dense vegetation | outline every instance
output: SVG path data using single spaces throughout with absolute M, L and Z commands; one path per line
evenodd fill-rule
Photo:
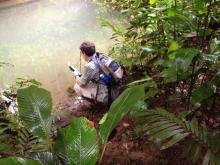
M 117 58 L 133 72 L 137 71 L 132 75 L 136 75 L 141 72 L 142 79 L 131 85 L 144 84 L 148 86 L 145 89 L 145 97 L 141 99 L 138 110 L 135 115 L 139 117 L 139 122 L 135 128 L 141 135 L 145 135 L 160 145 L 162 150 L 172 146 L 182 140 L 187 138 L 188 148 L 185 156 L 195 163 L 198 161 L 202 164 L 220 164 L 220 150 L 219 131 L 220 127 L 219 122 L 219 87 L 220 83 L 219 79 L 220 31 L 220 2 L 215 0 L 199 0 L 185 1 L 171 0 L 165 1 L 153 0 L 147 1 L 138 0 L 123 2 L 122 1 L 100 0 L 99 2 L 104 3 L 107 9 L 119 11 L 124 19 L 129 21 L 122 24 L 117 24 L 111 21 L 106 20 L 102 20 L 102 24 L 111 28 L 114 32 L 112 39 L 116 42 L 110 53 Z
M 53 128 L 51 111 L 52 105 L 50 93 L 38 87 L 39 83 L 20 89 L 16 92 L 18 104 L 18 115 L 9 115 L 3 103 L 0 108 L 0 153 L 1 157 L 0 164 L 95 164 L 99 158 L 100 163 L 108 143 L 108 138 L 111 132 L 119 122 L 126 114 L 136 118 L 138 122 L 134 126 L 135 136 L 144 136 L 158 144 L 162 150 L 171 147 L 183 140 L 186 147 L 186 157 L 194 163 L 199 163 L 205 165 L 220 165 L 220 117 L 219 106 L 220 66 L 220 5 L 218 0 L 205 0 L 181 1 L 175 0 L 161 1 L 157 0 L 143 1 L 139 0 L 127 1 L 99 0 L 108 10 L 117 10 L 125 21 L 119 24 L 115 24 L 107 20 L 102 20 L 102 25 L 111 27 L 114 33 L 112 38 L 116 43 L 109 53 L 119 60 L 130 71 L 126 73 L 141 79 L 128 84 L 127 89 L 114 101 L 109 110 L 100 122 L 99 130 L 95 130 L 93 123 L 84 118 L 75 118 L 68 127 L 57 130 Z

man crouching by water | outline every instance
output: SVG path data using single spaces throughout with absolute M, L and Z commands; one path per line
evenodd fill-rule
M 75 91 L 78 96 L 81 96 L 87 99 L 89 99 L 95 102 L 106 104 L 107 104 L 108 100 L 108 89 L 106 85 L 104 84 L 100 78 L 100 75 L 101 73 L 99 65 L 97 65 L 95 55 L 96 57 L 96 51 L 95 46 L 92 42 L 86 41 L 80 45 L 80 51 L 82 59 L 88 63 L 85 64 L 84 71 L 84 72 L 81 77 L 79 76 L 76 77 L 76 82 L 74 88 Z
M 96 110 L 100 110 L 105 109 L 110 106 L 110 105 L 119 94 L 120 89 L 122 82 L 123 75 L 123 71 L 118 63 L 106 55 L 100 54 L 96 51 L 94 43 L 88 41 L 84 41 L 80 46 L 80 51 L 82 59 L 86 61 L 84 69 L 83 74 L 75 74 L 76 81 L 75 82 L 74 89 L 77 95 L 73 104 L 74 105 L 62 111 L 62 113 L 67 113 L 61 116 L 56 123 L 62 127 L 68 125 L 71 119 L 71 116 L 80 116 L 85 115 L 85 111 L 87 112 L 92 109 Z

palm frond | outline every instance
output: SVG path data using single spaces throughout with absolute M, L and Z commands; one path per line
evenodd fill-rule
M 18 106 L 19 110 L 19 116 L 22 120 L 23 121 L 25 126 L 35 135 L 49 142 L 52 121 L 51 114 L 52 104 L 52 100 L 51 96 L 49 92 L 41 88 L 39 88 L 35 86 L 31 86 L 23 89 L 19 89 L 17 93 Z
M 27 154 L 41 150 L 45 150 L 45 145 L 35 136 L 27 129 L 22 125 L 20 120 L 19 119 L 16 115 L 7 116 L 5 113 L 7 112 L 3 110 L 0 114 L 0 155 L 4 155 L 8 156 L 12 155 L 21 156 L 29 155 Z
M 174 114 L 167 111 L 161 108 L 151 110 L 147 110 L 139 114 L 139 122 L 137 125 L 138 131 L 140 131 L 149 137 L 149 139 L 161 145 L 161 150 L 166 149 L 173 146 L 179 142 L 187 137 L 190 137 L 191 141 L 189 145 L 187 153 L 189 158 L 195 163 L 200 157 L 203 149 L 208 150 L 204 158 L 204 165 L 215 165 L 219 162 L 220 146 L 220 135 L 216 132 L 212 133 L 208 131 L 208 129 L 204 126 L 199 126 L 198 122 L 194 119 L 191 121 L 187 121 L 177 118 Z
M 68 127 L 58 130 L 58 134 L 57 139 L 55 145 L 55 151 L 62 162 L 62 163 L 66 163 L 66 159 L 67 157 L 68 164 L 76 165 L 81 164 L 90 164 L 92 165 L 96 163 L 99 151 L 98 139 L 97 134 L 95 128 L 89 125 L 89 121 L 85 118 L 81 117 L 82 118 L 78 118 L 74 119 Z
M 42 165 L 41 163 L 35 160 L 28 159 L 24 159 L 19 157 L 7 157 L 9 158 L 4 158 L 0 159 L 0 164 L 4 164 L 17 165 Z

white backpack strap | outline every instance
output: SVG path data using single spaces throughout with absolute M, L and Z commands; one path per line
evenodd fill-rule
M 103 66 L 108 70 L 109 74 L 110 72 L 111 74 L 115 79 L 116 80 L 118 80 L 122 78 L 123 76 L 124 71 L 123 70 L 119 64 L 114 60 L 108 56 L 107 55 L 108 61 L 106 62 L 106 66 Z M 119 67 L 115 70 L 114 71 L 111 65 L 113 64 L 114 66 L 115 62 L 118 66 Z M 103 56 L 105 56 L 104 54 Z M 110 68 L 112 69 L 109 69 Z
M 97 62 L 100 67 L 101 70 L 107 75 L 111 75 L 112 74 L 110 70 L 101 62 L 102 58 L 108 59 L 109 60 L 109 57 L 103 54 L 98 54 Z M 107 64 L 108 62 L 109 61 L 106 62 Z

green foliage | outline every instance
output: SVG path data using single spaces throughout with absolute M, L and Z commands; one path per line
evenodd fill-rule
M 95 128 L 91 126 L 90 127 L 91 123 L 85 118 L 76 118 L 78 119 L 74 119 L 70 125 L 64 129 L 62 129 L 58 130 L 58 139 L 56 143 L 56 147 L 59 151 L 61 147 L 62 148 L 63 148 L 68 160 L 68 164 L 73 165 L 84 164 L 82 165 L 91 164 L 95 164 L 97 160 L 98 154 L 99 152 L 98 139 Z
M 175 103 L 181 102 L 181 107 L 191 118 L 196 117 L 196 113 L 206 116 L 207 110 L 214 114 L 215 111 L 218 115 L 216 102 L 219 97 L 219 87 L 220 83 L 219 74 L 220 69 L 219 48 L 219 30 L 220 26 L 219 7 L 219 3 L 214 0 L 195 0 L 191 1 L 183 0 L 169 0 L 165 1 L 159 0 L 151 0 L 147 1 L 137 0 L 125 2 L 123 1 L 103 0 L 98 0 L 108 8 L 119 11 L 121 15 L 128 22 L 122 27 L 105 21 L 103 25 L 111 27 L 114 33 L 112 38 L 115 42 L 115 46 L 111 49 L 110 54 L 119 59 L 125 65 L 139 65 L 143 68 L 150 65 L 153 72 L 146 73 L 153 77 L 136 81 L 130 85 L 134 87 L 151 79 L 155 80 L 156 88 L 151 86 L 144 95 L 145 100 L 142 98 L 136 101 L 137 104 L 132 108 L 131 114 L 137 116 L 143 116 L 140 121 L 145 132 L 149 134 L 151 140 L 158 141 L 162 144 L 162 148 L 167 148 L 172 146 L 187 137 L 187 141 L 192 141 L 189 148 L 187 157 L 196 162 L 205 149 L 207 151 L 204 157 L 203 164 L 219 164 L 219 149 L 213 149 L 214 146 L 219 146 L 218 133 L 209 131 L 203 126 L 199 126 L 196 120 L 186 121 L 182 115 L 182 121 L 164 110 L 156 109 L 156 105 L 150 101 L 159 99 L 159 102 L 163 102 L 165 107 Z M 108 113 L 103 119 L 106 131 L 108 123 L 104 121 L 110 120 Z M 193 106 L 198 103 L 204 106 L 198 107 Z M 154 109 L 145 112 L 146 107 Z M 175 111 L 175 108 L 179 109 L 174 105 L 171 110 Z M 172 102 L 168 99 L 163 98 L 173 98 Z M 120 112 L 119 118 L 124 113 Z M 114 115 L 112 115 L 111 119 L 114 119 Z M 204 120 L 199 117 L 199 121 Z M 108 132 L 106 132 L 106 137 L 108 137 Z M 128 109 L 122 112 L 128 112 Z
M 169 55 L 162 63 L 162 67 L 164 68 L 159 75 L 160 76 L 164 78 L 165 83 L 168 83 L 177 81 L 185 79 L 190 75 L 192 74 L 193 70 L 193 69 L 191 66 L 193 59 L 198 58 L 198 57 L 200 54 L 198 50 L 190 48 L 186 49 L 187 48 L 182 48 L 178 49 L 178 47 L 171 45 L 171 47 L 169 50 L 173 52 L 169 54 Z M 175 49 L 174 53 L 172 50 L 174 50 Z
M 0 164 L 4 165 L 8 164 L 9 165 L 43 165 L 37 161 L 29 159 L 25 159 L 17 157 L 9 157 L 7 158 L 0 159 Z
M 36 136 L 35 136 L 28 130 L 24 127 L 18 117 L 19 116 L 13 115 L 8 115 L 5 110 L 1 110 L 0 113 L 0 143 L 1 141 L 0 148 L 0 154 L 4 156 L 10 155 L 19 155 L 23 156 L 29 154 L 27 153 L 33 152 L 42 148 L 44 148 Z
M 212 96 L 213 96 L 216 91 L 216 87 L 215 85 L 205 84 L 201 86 L 193 91 L 191 99 L 191 103 L 194 104 L 199 103 L 208 98 Z
M 201 107 L 214 110 L 216 101 L 219 96 L 219 84 L 220 86 L 219 71 L 220 61 L 219 54 L 219 23 L 220 21 L 218 3 L 215 1 L 204 0 L 182 1 L 176 0 L 172 1 L 150 0 L 146 2 L 141 0 L 124 2 L 122 1 L 100 0 L 108 8 L 118 10 L 121 14 L 128 22 L 122 27 L 110 23 L 106 20 L 104 25 L 112 28 L 114 33 L 112 39 L 116 42 L 115 46 L 111 49 L 110 54 L 121 61 L 125 66 L 140 65 L 144 68 L 150 65 L 153 72 L 146 73 L 152 77 L 150 77 L 135 81 L 129 85 L 134 87 L 153 79 L 155 86 L 152 86 L 147 89 L 144 97 L 136 101 L 136 105 L 131 108 L 133 111 L 127 109 L 119 112 L 120 114 L 117 119 L 123 116 L 123 112 L 128 112 L 132 115 L 140 117 L 140 124 L 145 135 L 156 142 L 160 143 L 162 149 L 168 148 L 173 146 L 184 139 L 191 141 L 191 145 L 189 145 L 187 158 L 191 159 L 194 163 L 203 155 L 204 157 L 203 164 L 218 164 L 219 153 L 219 149 L 213 149 L 214 146 L 219 146 L 218 133 L 209 131 L 203 126 L 201 127 L 196 120 L 188 121 L 182 116 L 180 120 L 172 114 L 162 109 L 157 109 L 151 101 L 159 98 L 159 102 L 163 101 L 166 106 L 173 103 L 182 102 L 181 107 L 188 116 L 194 117 L 197 112 L 204 115 Z M 101 130 L 101 138 L 104 134 L 106 143 L 108 135 L 108 125 L 114 122 L 114 115 L 108 116 L 112 109 L 109 112 L 103 119 L 105 126 L 101 125 L 101 129 L 105 129 L 106 131 Z M 172 98 L 172 102 L 168 99 L 163 100 L 160 98 Z M 204 106 L 195 107 L 194 106 L 199 104 Z M 146 110 L 146 108 L 151 108 L 154 110 Z M 207 154 L 203 154 L 204 150 L 206 150 Z M 115 109 L 114 113 L 118 112 Z M 105 122 L 108 120 L 112 122 Z
M 115 45 L 110 52 L 113 56 L 118 58 L 124 65 L 137 64 L 141 64 L 149 62 L 154 56 L 149 56 L 143 62 L 135 59 L 140 57 L 142 53 L 141 47 L 156 48 L 156 50 L 160 50 L 162 48 L 168 48 L 168 43 L 173 40 L 176 41 L 180 41 L 184 44 L 194 37 L 202 41 L 195 45 L 203 49 L 204 45 L 204 37 L 215 34 L 216 29 L 209 28 L 209 24 L 219 26 L 219 21 L 218 12 L 219 14 L 218 4 L 211 0 L 210 1 L 202 0 L 186 1 L 188 0 L 178 1 L 179 0 L 172 1 L 150 0 L 146 2 L 141 0 L 124 2 L 125 1 L 101 0 L 95 0 L 100 2 L 109 9 L 121 12 L 122 20 L 128 20 L 124 27 L 113 24 L 105 20 L 103 25 L 111 27 L 114 33 L 112 37 L 116 44 Z M 156 56 L 164 56 L 165 52 L 159 52 Z M 216 23 L 210 22 L 216 18 L 214 22 Z M 213 19 L 209 19 L 210 16 Z M 194 34 L 193 36 L 189 34 Z
M 118 123 L 128 111 L 132 109 L 137 102 L 139 100 L 143 98 L 144 96 L 144 90 L 146 86 L 145 84 L 143 85 L 144 84 L 126 89 L 112 104 L 108 113 L 104 117 L 105 121 L 103 122 L 102 120 L 102 123 L 100 127 L 100 135 L 103 143 L 107 143 L 108 142 L 108 138 L 111 132 L 115 127 Z
M 191 121 L 182 120 L 178 118 L 173 114 L 161 108 L 156 108 L 158 109 L 147 110 L 139 115 L 139 120 L 138 131 L 148 135 L 149 139 L 161 145 L 161 149 L 165 149 L 172 146 L 176 144 L 187 137 L 191 137 L 188 148 L 187 153 L 188 154 L 187 158 L 191 159 L 195 163 L 199 159 L 203 149 L 207 150 L 206 156 L 204 158 L 203 162 L 204 165 L 213 164 L 218 164 L 220 160 L 219 158 L 220 150 L 220 142 L 219 140 L 220 134 L 216 132 L 212 133 L 208 131 L 206 127 L 200 127 L 195 119 Z
M 211 41 L 210 48 L 211 49 L 210 52 L 212 54 L 219 54 L 220 52 L 220 41 L 217 40 L 217 38 L 215 38 Z
M 51 129 L 51 109 L 52 105 L 51 96 L 49 92 L 43 89 L 36 86 L 31 86 L 26 88 L 18 90 L 17 94 L 19 114 L 20 120 L 18 117 L 16 123 L 8 119 L 2 114 L 0 121 L 0 128 L 1 132 L 0 136 L 1 142 L 7 142 L 0 145 L 1 150 L 0 155 L 5 157 L 10 155 L 30 158 L 36 160 L 41 163 L 50 165 L 71 164 L 95 164 L 99 153 L 98 139 L 95 128 L 93 127 L 93 123 L 84 118 L 75 118 L 69 126 L 65 128 L 58 130 L 58 134 L 55 142 L 54 139 L 55 134 L 52 134 Z M 9 162 L 12 160 L 6 159 L 5 162 Z M 13 152 L 16 147 L 17 151 Z M 4 149 L 8 149 L 6 153 Z M 25 125 L 23 127 L 22 121 Z M 25 161 L 22 162 L 25 164 Z
M 28 87 L 32 85 L 39 86 L 43 85 L 38 81 L 34 79 L 17 78 L 16 77 L 16 81 L 11 85 L 10 86 L 10 87 L 5 90 L 4 93 L 5 95 L 9 96 L 13 95 L 12 96 L 17 94 L 17 91 L 18 89 Z
M 194 0 L 195 8 L 195 12 L 199 15 L 197 16 L 201 16 L 207 14 L 207 7 L 206 6 L 208 1 L 206 0 Z
M 194 163 L 204 155 L 203 165 L 215 165 L 219 164 L 219 148 L 220 144 L 219 132 L 211 131 L 207 128 L 198 124 L 197 119 L 187 120 L 182 114 L 180 119 L 173 114 L 155 106 L 150 99 L 159 99 L 167 107 L 170 100 L 165 98 L 180 98 L 182 102 L 182 108 L 191 118 L 195 118 L 194 111 L 203 113 L 202 109 L 194 109 L 193 105 L 199 103 L 203 104 L 208 101 L 211 102 L 211 112 L 215 109 L 215 105 L 219 91 L 220 79 L 220 69 L 219 24 L 220 20 L 218 2 L 211 0 L 195 0 L 191 1 L 169 0 L 165 1 L 159 0 L 150 0 L 146 1 L 140 0 L 127 1 L 103 0 L 98 0 L 108 8 L 119 11 L 122 15 L 123 20 L 127 20 L 127 22 L 121 21 L 119 25 L 106 20 L 101 20 L 102 25 L 110 27 L 113 31 L 112 39 L 115 41 L 115 46 L 111 49 L 110 54 L 119 59 L 125 65 L 140 65 L 143 69 L 147 66 L 152 66 L 152 72 L 146 73 L 152 76 L 133 82 L 112 105 L 109 111 L 100 122 L 100 136 L 103 143 L 105 144 L 104 151 L 108 140 L 109 135 L 125 114 L 129 113 L 139 118 L 139 130 L 155 142 L 161 144 L 161 149 L 165 149 L 172 146 L 185 139 L 189 144 L 186 151 L 188 159 L 191 159 Z M 19 144 L 9 140 L 8 143 L 1 143 L 0 149 L 9 151 L 13 149 L 11 144 L 16 144 L 15 149 L 23 152 L 21 156 L 30 157 L 37 160 L 43 164 L 95 164 L 98 153 L 98 145 L 96 133 L 94 128 L 88 128 L 89 122 L 83 118 L 73 120 L 70 126 L 64 129 L 58 130 L 58 136 L 54 143 L 51 132 L 51 109 L 52 103 L 50 94 L 46 91 L 35 86 L 18 90 L 19 115 L 25 126 L 17 127 L 16 122 L 9 120 L 5 120 L 5 115 L 0 122 L 0 138 L 5 142 L 13 133 L 15 138 L 19 139 Z M 24 84 L 22 82 L 17 84 L 20 89 Z M 39 85 L 37 82 L 33 81 L 34 85 Z M 177 92 L 181 94 L 177 97 L 175 95 Z M 179 101 L 174 99 L 172 100 L 176 103 Z M 145 110 L 150 107 L 152 110 Z M 156 63 L 151 63 L 156 59 Z
M 148 2 L 152 5 L 155 4 L 156 0 L 150 0 L 150 2 Z
M 39 150 L 38 150 L 33 153 L 31 153 L 27 156 L 30 158 L 39 162 L 44 165 L 46 164 L 47 165 L 60 165 L 60 161 L 59 160 L 56 156 L 56 155 L 51 152 L 47 151 L 47 149 L 45 149 L 41 151 Z
M 19 115 L 22 120 L 27 128 L 32 131 L 34 135 L 38 136 L 38 137 L 49 141 L 52 120 L 51 116 L 52 102 L 51 96 L 49 92 L 43 89 L 39 88 L 35 86 L 30 86 L 30 87 L 23 89 L 19 89 L 17 95 L 18 103 Z

